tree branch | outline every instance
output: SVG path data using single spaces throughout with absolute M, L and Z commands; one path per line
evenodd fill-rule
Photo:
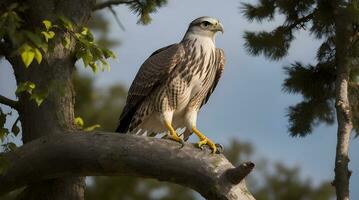
M 106 175 L 110 176 L 123 175 L 157 179 L 161 181 L 170 181 L 194 189 L 207 199 L 226 200 L 254 200 L 253 196 L 249 193 L 243 179 L 255 165 L 250 164 L 246 167 L 241 166 L 236 168 L 222 155 L 211 154 L 209 150 L 201 150 L 188 143 L 181 150 L 179 144 L 169 140 L 131 135 L 97 132 L 92 133 L 86 132 L 70 131 L 63 134 L 48 135 L 28 143 L 12 152 L 1 155 L 10 162 L 10 166 L 0 178 L 0 195 L 20 187 L 47 179 L 69 176 L 79 176 Z M 239 174 L 238 184 L 233 182 L 229 174 Z
M 3 104 L 8 106 L 16 110 L 18 110 L 18 107 L 17 103 L 19 102 L 10 99 L 1 95 L 0 96 L 0 104 Z
M 130 4 L 136 2 L 133 0 L 111 0 L 101 3 L 99 3 L 94 6 L 93 11 L 95 11 L 103 9 L 107 7 L 110 7 L 114 5 L 126 4 Z

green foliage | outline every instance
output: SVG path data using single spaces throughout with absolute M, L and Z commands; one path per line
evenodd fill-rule
M 28 92 L 26 93 L 30 94 L 30 99 L 35 101 L 39 107 L 48 95 L 49 91 L 50 88 L 40 89 L 36 89 L 36 87 L 35 83 L 29 81 L 25 81 L 27 82 L 19 83 L 16 91 L 16 95 L 20 95 L 23 92 Z M 54 84 L 49 83 L 49 87 Z
M 52 26 L 51 22 L 48 20 L 43 20 L 44 27 L 36 28 L 33 30 L 29 30 L 24 28 L 24 21 L 19 17 L 19 13 L 23 13 L 25 9 L 24 6 L 20 6 L 17 4 L 13 4 L 8 8 L 7 12 L 4 12 L 0 17 L 0 39 L 5 39 L 9 38 L 14 47 L 19 47 L 18 51 L 20 54 L 25 67 L 29 67 L 35 58 L 38 64 L 40 64 L 42 60 L 42 54 L 47 51 L 48 45 L 49 40 L 55 37 L 55 32 L 51 30 Z
M 145 24 L 147 24 L 151 22 L 151 18 L 149 14 L 157 11 L 157 8 L 159 8 L 163 6 L 167 3 L 167 0 L 143 0 L 139 1 L 133 1 L 130 5 L 130 9 L 132 10 L 139 15 L 140 19 L 139 18 L 138 23 Z
M 246 18 L 250 21 L 272 20 L 275 14 L 279 14 L 284 16 L 284 23 L 271 31 L 245 32 L 245 47 L 250 54 L 257 56 L 262 54 L 269 59 L 274 60 L 278 60 L 286 56 L 291 43 L 294 38 L 294 32 L 302 29 L 307 30 L 318 39 L 322 39 L 322 43 L 317 51 L 317 64 L 304 66 L 302 63 L 297 62 L 288 67 L 284 67 L 288 77 L 284 80 L 283 89 L 287 93 L 301 94 L 303 97 L 303 101 L 294 106 L 288 107 L 289 127 L 289 132 L 294 136 L 304 136 L 312 132 L 314 126 L 322 122 L 327 124 L 331 124 L 335 121 L 334 92 L 334 88 L 336 76 L 335 55 L 336 55 L 335 40 L 337 31 L 334 25 L 334 14 L 338 8 L 345 14 L 345 19 L 355 27 L 359 24 L 359 10 L 356 1 L 351 4 L 341 0 L 334 3 L 332 1 L 322 0 L 317 1 L 313 0 L 294 1 L 280 0 L 260 0 L 256 6 L 248 3 L 243 4 L 242 10 Z M 350 76 L 353 77 L 351 85 L 358 84 L 354 80 L 359 76 L 359 70 L 355 70 L 358 65 L 359 46 L 357 40 L 352 43 L 348 53 L 348 59 L 350 59 L 352 64 L 352 68 Z M 359 118 L 358 105 L 359 93 L 351 92 L 351 103 L 353 118 L 353 124 L 357 124 Z M 355 125 L 356 132 L 359 133 L 358 125 Z
M 299 175 L 299 168 L 295 167 L 291 168 L 279 163 L 274 165 L 274 172 L 270 173 L 266 172 L 264 174 L 264 181 L 263 183 L 264 187 L 260 187 L 253 193 L 257 200 L 310 200 L 328 200 L 333 199 L 334 195 L 334 189 L 329 182 L 324 182 L 317 186 L 313 186 L 310 180 L 302 180 Z
M 102 71 L 106 69 L 109 70 L 109 65 L 107 61 L 108 58 L 116 58 L 115 54 L 109 49 L 100 47 L 95 43 L 93 35 L 90 30 L 86 27 L 82 27 L 81 31 L 74 31 L 74 26 L 72 22 L 64 17 L 59 17 L 62 23 L 60 27 L 62 27 L 67 30 L 70 34 L 69 36 L 64 36 L 62 39 L 62 45 L 68 49 L 70 44 L 71 39 L 70 36 L 76 41 L 75 51 L 76 53 L 76 58 L 82 60 L 85 67 L 90 66 L 92 70 L 96 73 L 100 67 Z
M 20 94 L 22 92 L 29 92 L 27 93 L 32 94 L 32 92 L 36 87 L 35 83 L 28 81 L 18 84 L 18 86 L 15 93 L 18 94 Z
M 116 127 L 118 120 L 118 115 L 121 111 L 124 103 L 126 99 L 126 90 L 123 86 L 119 85 L 113 86 L 106 90 L 95 88 L 93 84 L 93 80 L 89 77 L 81 76 L 75 73 L 73 78 L 74 82 L 76 97 L 75 108 L 75 112 L 76 116 L 81 116 L 82 121 L 86 124 L 93 124 L 89 126 L 100 125 L 99 130 L 108 131 L 112 132 Z
M 71 40 L 75 40 L 75 53 L 77 58 L 83 60 L 85 67 L 90 66 L 93 71 L 96 72 L 100 69 L 102 70 L 109 69 L 108 58 L 116 58 L 113 52 L 105 48 L 99 47 L 94 41 L 93 35 L 87 27 L 83 27 L 80 29 L 76 28 L 70 20 L 62 16 L 58 17 L 59 24 L 55 24 L 46 18 L 42 22 L 42 26 L 29 28 L 25 27 L 25 21 L 20 17 L 26 10 L 26 6 L 16 4 L 12 4 L 0 17 L 0 41 L 10 42 L 20 55 L 25 67 L 28 68 L 35 60 L 40 65 L 48 50 L 53 51 L 54 45 L 49 42 L 53 40 L 59 40 L 65 49 L 71 49 Z M 40 106 L 48 94 L 49 89 L 47 88 L 38 89 L 34 90 L 35 86 L 32 82 L 30 86 L 27 82 L 19 85 L 16 93 L 18 94 L 24 91 L 28 92 L 30 95 L 30 99 L 33 100 Z M 56 38 L 56 36 L 63 38 Z
M 303 95 L 304 100 L 296 105 L 288 107 L 289 126 L 289 130 L 292 136 L 305 136 L 311 133 L 314 126 L 321 122 L 328 124 L 334 124 L 335 114 L 333 109 L 334 103 L 334 93 L 335 71 L 332 63 L 320 63 L 315 66 L 310 65 L 304 66 L 298 62 L 288 67 L 284 67 L 288 78 L 284 80 L 283 90 L 288 93 L 299 94 Z
M 244 37 L 246 41 L 245 46 L 249 53 L 256 56 L 262 54 L 268 58 L 275 60 L 279 59 L 286 55 L 288 50 L 290 46 L 290 43 L 294 38 L 290 29 L 286 27 L 279 27 L 271 32 L 267 32 L 263 31 L 257 33 L 249 32 L 245 32 Z
M 83 119 L 80 117 L 76 117 L 75 120 L 75 122 L 74 122 L 77 127 L 85 131 L 92 131 L 96 129 L 96 128 L 100 128 L 101 126 L 98 124 L 92 125 L 88 127 L 84 128 L 85 123 Z
M 260 3 L 256 5 L 254 5 L 247 3 L 242 3 L 242 10 L 245 17 L 251 21 L 255 20 L 259 22 L 262 22 L 262 20 L 266 19 L 269 21 L 273 19 L 274 18 L 275 8 L 275 2 L 277 1 L 271 0 L 260 0 Z

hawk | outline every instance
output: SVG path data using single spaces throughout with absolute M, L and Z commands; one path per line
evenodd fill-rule
M 196 128 L 197 115 L 199 110 L 207 101 L 216 87 L 224 68 L 225 59 L 223 50 L 215 47 L 215 36 L 218 31 L 223 32 L 223 26 L 217 19 L 210 17 L 200 17 L 191 22 L 181 42 L 167 46 L 156 51 L 143 63 L 131 85 L 128 94 L 125 106 L 120 117 L 120 121 L 116 132 L 153 136 L 158 133 L 169 132 L 169 138 L 184 144 L 183 140 L 187 140 L 192 133 L 195 133 L 199 138 L 198 146 L 208 145 L 214 154 L 217 148 L 216 145 Z M 180 128 L 186 128 L 182 138 L 174 131 Z

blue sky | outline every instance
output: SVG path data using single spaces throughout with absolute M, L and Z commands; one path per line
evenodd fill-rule
M 305 32 L 297 33 L 295 41 L 290 49 L 289 56 L 277 62 L 268 61 L 261 56 L 257 57 L 252 57 L 245 52 L 242 35 L 244 30 L 268 30 L 275 26 L 275 23 L 249 23 L 241 15 L 239 9 L 240 1 L 236 0 L 217 1 L 213 0 L 188 0 L 174 1 L 169 0 L 168 5 L 160 9 L 153 17 L 153 22 L 146 26 L 136 25 L 137 17 L 125 7 L 117 7 L 118 14 L 127 31 L 122 31 L 116 24 L 110 14 L 106 16 L 111 22 L 111 28 L 110 37 L 120 39 L 121 45 L 113 49 L 118 56 L 118 61 L 111 61 L 111 71 L 99 73 L 94 76 L 97 87 L 105 87 L 118 82 L 129 86 L 142 62 L 155 50 L 164 46 L 180 41 L 190 21 L 200 16 L 212 16 L 218 18 L 224 26 L 225 33 L 217 37 L 217 46 L 225 50 L 227 62 L 224 74 L 216 90 L 208 103 L 201 112 L 198 118 L 198 127 L 209 137 L 220 143 L 226 144 L 233 138 L 251 142 L 256 148 L 256 158 L 264 157 L 273 162 L 280 161 L 292 166 L 300 166 L 303 178 L 310 178 L 316 183 L 325 180 L 332 180 L 334 176 L 334 163 L 336 139 L 336 125 L 330 127 L 322 125 L 314 129 L 314 133 L 304 138 L 291 138 L 287 132 L 286 108 L 300 101 L 302 97 L 286 94 L 281 91 L 281 85 L 285 77 L 282 67 L 297 60 L 306 63 L 314 63 L 315 51 L 318 46 L 319 42 L 314 40 L 312 36 Z M 352 139 L 350 150 L 350 167 L 353 171 L 351 178 L 351 199 L 359 199 L 359 191 L 353 188 L 359 188 L 359 139 Z M 15 83 L 10 66 L 4 62 L 0 62 L 0 94 L 14 98 Z M 276 17 L 277 23 L 281 23 L 281 16 Z M 90 71 L 84 70 L 82 71 L 91 75 Z

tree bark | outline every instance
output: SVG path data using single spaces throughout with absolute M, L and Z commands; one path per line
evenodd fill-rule
M 338 7 L 335 14 L 336 18 L 335 20 L 336 36 L 335 42 L 336 48 L 336 72 L 337 76 L 335 84 L 336 108 L 338 126 L 337 133 L 337 140 L 335 164 L 335 177 L 333 184 L 336 189 L 337 200 L 349 200 L 349 181 L 351 173 L 348 168 L 349 158 L 348 154 L 349 150 L 350 137 L 353 127 L 348 92 L 350 70 L 350 62 L 349 58 L 350 44 L 350 38 L 352 31 L 351 29 L 350 16 L 346 16 L 346 11 Z
M 19 55 L 7 54 L 7 58 L 13 66 L 17 83 L 19 84 L 26 81 L 30 81 L 36 83 L 36 90 L 46 91 L 47 97 L 39 107 L 34 100 L 30 100 L 28 93 L 22 93 L 19 97 L 19 101 L 17 107 L 20 117 L 22 128 L 22 137 L 25 144 L 33 140 L 46 135 L 57 134 L 63 133 L 63 130 L 70 130 L 74 128 L 74 95 L 71 76 L 74 66 L 76 60 L 74 56 L 74 42 L 72 41 L 70 50 L 63 48 L 61 44 L 61 37 L 66 33 L 58 31 L 56 34 L 55 40 L 50 42 L 54 47 L 54 51 L 44 52 L 41 64 L 34 62 L 27 68 L 25 68 Z M 38 27 L 43 26 L 42 21 L 46 19 L 54 22 L 58 21 L 58 16 L 64 16 L 73 21 L 75 29 L 80 26 L 86 24 L 91 14 L 92 8 L 95 2 L 94 0 L 28 0 L 24 2 L 29 8 L 22 17 L 27 27 Z M 39 182 L 29 185 L 20 196 L 21 199 L 31 200 L 32 199 L 40 200 L 44 199 L 61 200 L 65 199 L 70 200 L 79 200 L 84 199 L 84 177 L 57 177 L 55 179 Z M 13 47 L 14 51 L 18 47 Z
M 212 200 L 254 200 L 253 196 L 248 191 L 245 184 L 244 178 L 255 166 L 251 163 L 245 163 L 235 168 L 223 155 L 211 154 L 209 149 L 202 150 L 188 143 L 181 149 L 178 143 L 169 140 L 113 133 L 68 131 L 64 134 L 56 134 L 42 137 L 26 144 L 15 151 L 2 155 L 11 162 L 11 167 L 0 178 L 0 194 L 28 184 L 35 184 L 40 181 L 61 177 L 74 176 L 103 175 L 123 175 L 157 179 L 161 181 L 170 181 L 194 189 L 207 199 Z

